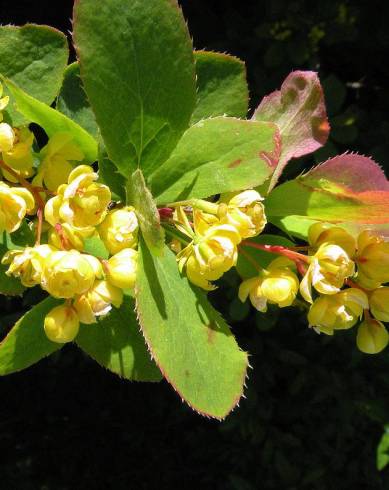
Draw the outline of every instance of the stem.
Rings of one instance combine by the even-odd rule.
[[[61,244],[63,249],[65,250],[69,250],[71,248],[69,245],[69,241],[63,231],[63,229],[60,223],[56,223],[55,227],[54,228],[60,239]]]
[[[173,208],[181,206],[188,206],[199,209],[207,213],[216,215],[218,213],[219,205],[205,200],[199,199],[193,199],[189,200],[186,200],[173,203],[169,203],[164,206],[168,207]]]
[[[179,241],[186,246],[188,245],[189,241],[184,238],[179,234],[174,231],[173,230],[172,228],[165,226],[164,227],[166,234],[175,239]]]
[[[311,260],[305,255],[301,254],[286,247],[276,245],[272,245],[260,244],[245,240],[241,242],[241,245],[247,246],[261,250],[267,252],[281,255],[286,257],[297,263],[298,262],[302,262],[308,264]]]

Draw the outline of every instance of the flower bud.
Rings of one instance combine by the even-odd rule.
[[[70,174],[68,180],[68,184],[61,185],[58,189],[58,195],[52,198],[46,203],[45,210],[45,218],[52,226],[61,221],[67,222],[73,226],[80,228],[91,226],[95,226],[102,222],[107,213],[107,208],[111,198],[111,193],[108,187],[105,185],[93,182],[99,177],[90,166],[82,165],[75,168]]]
[[[79,320],[76,311],[72,306],[65,305],[61,305],[53,308],[46,316],[44,322],[44,329],[47,336],[52,342],[63,343],[71,342],[77,335],[79,330]]]
[[[369,230],[366,230],[361,233],[358,238],[358,250],[356,260],[358,268],[358,282],[367,289],[374,289],[378,287],[383,283],[389,282],[389,242],[385,242],[383,238],[373,233]]]
[[[0,124],[0,152],[9,152],[12,148],[14,143],[15,137],[15,136],[14,132],[12,128],[9,124],[2,122]]]
[[[280,307],[286,307],[292,305],[296,297],[299,287],[299,280],[295,273],[290,270],[286,265],[291,262],[282,258],[275,260],[269,264],[268,268],[261,271],[258,277],[251,278],[242,282],[240,286],[238,296],[243,303],[249,297],[252,304],[258,311],[265,312],[267,309],[267,303],[276,304]]]
[[[319,247],[325,243],[338,245],[345,251],[350,258],[354,257],[356,250],[356,240],[352,235],[342,228],[318,222],[310,227],[308,233],[308,242],[314,247]]]
[[[89,324],[96,323],[96,317],[108,314],[112,307],[112,303],[117,308],[119,308],[123,299],[123,294],[122,290],[103,280],[95,282],[91,289],[77,298],[74,302],[74,307],[77,312],[80,321],[85,324]]]
[[[4,256],[1,262],[4,265],[11,264],[6,272],[8,276],[12,275],[20,278],[22,284],[26,287],[31,287],[40,284],[43,269],[47,257],[55,251],[50,245],[40,245],[33,247],[28,247],[22,250],[9,250]]]
[[[124,289],[134,288],[136,276],[138,252],[131,248],[127,248],[120,251],[105,262],[106,279],[113,285],[119,288]]]
[[[311,262],[305,275],[300,284],[300,293],[307,302],[313,303],[311,287],[313,286],[320,294],[335,294],[340,291],[346,279],[354,274],[355,267],[353,262],[342,248],[337,245],[323,243],[319,248],[315,255],[311,258]]]
[[[110,211],[102,223],[99,227],[99,234],[107,249],[111,254],[115,254],[126,248],[135,248],[137,244],[138,228],[138,221],[133,206],[128,206],[121,209],[117,209]]]
[[[0,234],[4,231],[10,233],[16,230],[20,227],[21,223],[27,212],[31,211],[35,207],[35,202],[33,196],[27,189],[15,187],[10,187],[3,182],[0,182]]]
[[[355,288],[349,288],[333,295],[325,295],[321,296],[314,301],[308,313],[308,317],[309,325],[314,327],[317,331],[322,332],[328,335],[333,335],[334,330],[346,329],[350,328],[356,324],[358,320],[362,315],[364,310],[368,308],[368,300],[367,296],[362,290]]]
[[[223,207],[223,203],[221,204],[220,211],[222,224],[228,224],[234,226],[238,231],[242,239],[255,236],[262,232],[267,222],[264,207],[261,202],[263,199],[257,191],[253,190],[247,190],[237,194],[228,200],[227,206]]]
[[[56,298],[70,298],[83,293],[90,289],[95,281],[96,273],[94,266],[95,262],[91,260],[91,256],[83,255],[74,250],[69,251],[61,251],[53,252],[47,259],[42,274],[41,284],[43,288]]]
[[[381,287],[374,290],[370,295],[369,300],[370,306],[370,310],[373,316],[378,320],[386,322],[389,322],[389,287]]]
[[[34,134],[26,127],[18,129],[14,129],[15,137],[14,145],[10,151],[4,152],[2,156],[5,163],[9,166],[23,178],[30,178],[34,173],[32,147],[34,139]],[[17,182],[17,179],[4,169],[2,171],[5,178],[11,182]]]
[[[387,345],[389,341],[389,335],[384,325],[380,321],[370,318],[363,320],[359,327],[356,340],[359,350],[367,354],[376,354],[382,351]]]

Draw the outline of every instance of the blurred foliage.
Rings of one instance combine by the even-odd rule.
[[[4,455],[0,463],[3,487],[10,490],[141,489],[199,488],[217,490],[325,490],[358,488],[380,490],[389,489],[389,468],[376,470],[376,453],[380,468],[387,460],[387,437],[381,438],[389,421],[389,351],[373,357],[356,352],[352,330],[332,337],[319,336],[307,328],[304,312],[289,309],[261,314],[236,299],[239,278],[231,271],[211,298],[232,325],[242,347],[250,352],[251,369],[245,401],[223,424],[202,419],[180,403],[167,384],[129,384],[104,371],[71,346],[29,370],[1,380],[0,443]],[[182,0],[182,4],[196,47],[230,52],[246,60],[251,94],[251,109],[255,108],[263,96],[279,87],[286,76],[292,69],[310,69],[319,71],[325,92],[332,129],[329,143],[312,157],[288,166],[289,177],[335,153],[351,150],[372,156],[389,172],[389,67],[386,56],[389,51],[388,6],[380,1],[323,0],[319,2],[304,0],[246,0],[242,2],[222,0]],[[2,8],[2,23],[22,24],[27,21],[51,24],[65,31],[70,30],[72,0],[51,3],[20,0]],[[0,325],[3,332],[23,310],[36,301],[33,289],[27,299],[0,299],[3,314]]]

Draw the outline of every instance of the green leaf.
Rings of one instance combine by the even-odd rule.
[[[203,51],[194,51],[197,80],[197,104],[191,119],[191,125],[202,119],[224,115],[243,118],[247,115],[248,109],[249,93],[246,78],[246,71],[244,62],[237,58],[228,54]]]
[[[139,262],[136,289],[136,304],[139,321],[151,353],[162,373],[178,393],[193,409],[202,414],[220,419],[224,418],[237,404],[242,394],[247,365],[247,354],[240,350],[229,328],[220,315],[209,303],[204,293],[191,287],[186,278],[180,276],[174,254],[166,247],[163,258],[152,257],[142,240],[139,249]]]
[[[160,372],[151,359],[146,347],[145,342],[140,332],[134,311],[134,300],[126,296],[120,309],[113,308],[109,315],[93,325],[82,325],[76,340],[77,345],[95,360],[104,367],[124,378],[137,381],[159,381],[162,377]]]
[[[62,344],[51,342],[46,336],[43,327],[44,317],[51,309],[61,302],[52,298],[47,298],[29,311],[19,320],[16,323],[5,338],[0,344],[0,375],[5,375],[22,370],[28,367],[61,348]]]
[[[389,463],[389,426],[386,426],[383,434],[377,447],[376,458],[376,466],[379,471],[383,470]]]
[[[389,183],[380,167],[370,158],[355,154],[344,154],[333,158],[315,167],[307,173],[293,180],[276,187],[270,194],[264,203],[268,220],[291,235],[306,239],[309,227],[316,222],[332,223],[342,227],[355,234],[367,228],[389,236]]]
[[[275,124],[240,120],[235,118],[220,117],[201,121],[187,130],[170,157],[157,171],[153,173],[149,181],[151,190],[158,204],[193,198],[204,198],[219,193],[234,191],[254,187],[260,185],[271,175],[278,160],[279,150],[278,130]]]
[[[18,111],[22,113],[28,120],[41,126],[45,131],[49,137],[58,132],[69,132],[73,137],[74,141],[84,153],[87,161],[92,162],[97,159],[97,141],[87,132],[83,128],[63,114],[32,97],[18,87],[11,81],[7,79],[3,79],[13,98],[16,103]]]
[[[195,104],[195,73],[191,40],[184,20],[175,0],[105,0],[96,8],[96,0],[80,0],[75,4],[74,19],[74,38],[80,64],[81,74],[88,98],[94,111],[110,158],[117,166],[122,174],[127,177],[139,166],[146,176],[165,161],[188,126]]]
[[[100,141],[99,148],[98,162],[99,176],[99,181],[109,186],[112,193],[113,200],[125,202],[126,200],[126,180],[118,171],[115,165],[110,161],[108,157],[103,143]]]
[[[252,118],[259,121],[271,121],[279,126],[282,142],[282,150],[280,159],[269,184],[269,192],[275,186],[286,165],[290,159],[295,158],[311,153],[324,145],[328,137],[329,128],[324,101],[323,93],[317,73],[309,71],[296,71],[289,74],[283,83],[280,90],[274,92],[263,99]]]
[[[67,40],[65,35],[52,27],[28,24],[21,27],[11,26],[0,26],[0,73],[14,82],[30,95],[49,105],[53,102],[60,88],[69,53]],[[15,125],[23,123],[21,116],[16,114],[11,102],[7,109]]]
[[[258,272],[254,264],[255,263],[262,268],[266,268],[272,260],[276,259],[279,255],[271,253],[248,246],[241,245],[242,249],[238,256],[238,260],[236,268],[240,276],[244,279],[256,276]],[[295,245],[292,241],[284,237],[275,235],[261,234],[246,241],[260,244],[273,245],[279,245],[289,247]]]
[[[10,265],[4,265],[0,263],[0,294],[11,296],[19,296],[24,292],[25,288],[21,283],[19,279],[15,277],[6,275],[5,273],[8,269]],[[7,246],[3,244],[0,244],[0,262],[4,255],[8,250]]]
[[[84,248],[83,252],[94,256],[102,259],[106,259],[109,257],[109,253],[104,244],[102,240],[97,236],[93,236],[84,240]]]
[[[128,200],[135,208],[141,231],[144,239],[153,254],[159,255],[163,255],[165,234],[160,222],[160,218],[158,210],[151,194],[145,183],[142,171],[139,169],[132,174],[131,178],[128,182],[127,188]]]
[[[98,138],[99,130],[92,110],[86,96],[80,77],[80,72],[78,63],[76,62],[69,65],[65,70],[63,83],[57,99],[56,109],[77,123],[96,139]]]

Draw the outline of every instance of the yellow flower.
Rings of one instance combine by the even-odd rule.
[[[100,280],[95,282],[91,289],[82,295],[76,298],[74,302],[74,307],[81,322],[85,324],[89,324],[96,323],[96,317],[107,315],[112,308],[112,304],[117,308],[119,308],[123,299],[123,294],[122,290],[112,285],[108,282],[104,280]]]
[[[102,223],[99,227],[99,234],[107,249],[111,254],[115,254],[126,248],[133,248],[137,246],[138,228],[138,221],[133,206],[128,206],[121,209],[117,209],[110,211]]]
[[[385,322],[389,322],[389,287],[381,287],[376,289],[370,294],[369,298],[370,308],[371,312],[376,319]]]
[[[308,233],[308,240],[310,244],[315,247],[318,247],[325,243],[331,243],[340,246],[347,253],[350,258],[354,257],[356,250],[356,240],[352,235],[342,228],[322,223],[316,223],[310,227]]]
[[[334,330],[347,329],[355,325],[365,309],[369,306],[367,295],[361,290],[356,288],[349,288],[333,295],[329,295],[321,296],[314,301],[310,308],[308,315],[309,325],[315,327],[317,331],[322,332],[328,335],[333,335]]]
[[[388,345],[389,339],[389,335],[384,325],[380,321],[370,318],[363,320],[359,327],[356,340],[359,350],[367,354],[376,354],[380,352]]]
[[[311,261],[307,271],[302,280],[300,286],[300,293],[307,302],[312,303],[312,285],[320,294],[335,294],[340,291],[346,279],[354,274],[355,269],[354,262],[350,259],[348,255],[340,246],[331,244],[323,243],[313,257],[310,257]]]
[[[92,287],[96,277],[100,277],[103,275],[102,268],[98,260],[93,256],[81,254],[75,250],[69,251],[57,251],[52,253],[46,260],[42,275],[41,282],[42,288],[49,292],[54,298],[70,298],[82,294]]]
[[[252,304],[258,311],[265,312],[267,309],[267,303],[276,304],[280,307],[286,307],[292,305],[296,297],[299,286],[299,281],[296,275],[289,267],[295,265],[287,259],[279,258],[270,263],[268,268],[261,271],[259,276],[248,279],[242,282],[239,288],[238,297],[243,303],[249,297]]]
[[[18,229],[27,212],[32,211],[35,205],[34,199],[31,193],[27,189],[16,187],[10,187],[3,182],[0,182],[0,233],[6,231],[10,233]]]
[[[34,247],[28,247],[22,250],[11,250],[6,253],[2,259],[1,264],[11,264],[6,272],[8,276],[12,275],[20,278],[22,284],[27,287],[31,287],[40,284],[41,280],[41,277],[45,262],[48,256],[56,250],[48,245],[39,245]]]
[[[45,219],[53,226],[59,222],[64,221],[76,227],[81,228],[91,226],[95,226],[102,222],[107,213],[107,207],[111,200],[111,193],[108,186],[94,182],[98,177],[91,166],[82,165],[75,168],[70,174],[68,180],[68,184],[61,185],[58,189],[58,195],[52,198],[46,203],[45,210]]]
[[[15,138],[15,134],[12,128],[9,124],[2,122],[0,124],[0,152],[8,152],[12,149],[14,142]]]
[[[129,248],[123,250],[112,256],[109,260],[105,261],[104,266],[107,280],[113,285],[119,288],[124,289],[133,288],[135,284],[136,276],[138,253],[136,250]]]
[[[375,234],[368,230],[361,232],[358,238],[358,250],[356,258],[356,262],[358,267],[358,274],[357,278],[359,283],[366,289],[375,289],[383,283],[389,282],[389,242],[385,242],[383,238]]]
[[[29,178],[34,174],[33,163],[32,144],[33,146],[34,137],[33,133],[26,127],[14,128],[15,138],[14,144],[11,150],[7,152],[3,152],[3,158],[4,162],[20,175],[22,178]],[[5,178],[11,182],[17,182],[17,179],[4,169],[2,171]]]
[[[61,305],[53,308],[46,316],[44,322],[44,329],[47,336],[52,342],[63,343],[71,342],[77,335],[79,330],[79,320],[76,311],[72,306],[65,305]]]
[[[60,185],[66,183],[73,168],[72,162],[78,162],[84,160],[84,154],[73,141],[73,136],[69,133],[61,132],[53,135],[49,140],[47,144],[40,152],[41,163],[37,175],[33,181],[34,185],[42,186],[43,182],[49,190],[56,191]]]
[[[195,209],[193,213],[194,221],[194,232],[193,241],[180,252],[177,256],[179,268],[181,273],[186,266],[187,278],[193,283],[207,290],[213,289],[213,286],[208,282],[219,278],[228,270],[236,264],[238,255],[237,249],[237,245],[241,240],[240,234],[234,226],[226,224],[213,224],[213,219],[209,225],[207,215]]]
[[[261,202],[263,199],[257,191],[253,190],[247,190],[237,194],[228,200],[228,203],[224,206],[221,204],[219,208],[219,214],[221,218],[221,223],[234,226],[238,231],[242,239],[255,236],[262,232],[267,222],[264,207]],[[227,198],[224,196],[223,200]]]
[[[89,238],[96,232],[94,227],[77,228],[67,223],[61,223],[63,224],[58,224],[53,228],[50,229],[48,235],[48,240],[49,244],[59,249],[63,249],[68,250],[75,249],[81,252],[84,248],[84,239]]]

